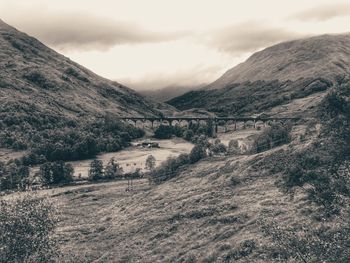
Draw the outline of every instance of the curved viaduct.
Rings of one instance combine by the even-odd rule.
[[[134,123],[136,127],[138,121],[143,123],[150,122],[154,129],[154,123],[158,123],[162,124],[166,123],[171,126],[175,123],[180,124],[184,122],[188,125],[191,123],[199,123],[204,122],[208,124],[211,123],[215,127],[215,131],[217,134],[219,126],[227,126],[227,124],[234,124],[234,130],[237,130],[237,123],[243,123],[243,127],[245,128],[247,124],[251,124],[255,128],[257,124],[270,125],[271,123],[278,122],[283,124],[287,122],[295,122],[301,120],[301,118],[292,118],[286,117],[282,118],[272,117],[267,118],[259,117],[172,117],[174,116],[168,117],[135,117],[130,116],[126,117],[117,117],[116,119]]]

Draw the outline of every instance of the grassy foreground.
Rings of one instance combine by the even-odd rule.
[[[274,183],[279,179],[257,168],[260,158],[286,146],[283,146],[265,153],[250,156],[225,157],[217,159],[205,160],[185,170],[176,178],[157,186],[149,186],[146,180],[136,181],[133,193],[125,191],[127,185],[126,181],[57,189],[50,193],[58,202],[62,217],[58,230],[65,262],[76,262],[233,262],[281,262],[273,256],[275,252],[270,239],[261,229],[261,221],[276,222],[285,226],[309,222],[299,211],[306,210],[310,206],[304,194],[296,192],[293,198],[289,195],[280,191],[279,187]]]

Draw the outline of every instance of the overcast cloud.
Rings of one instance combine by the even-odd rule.
[[[188,34],[184,32],[157,32],[146,29],[141,26],[134,23],[112,20],[114,19],[100,17],[88,14],[76,13],[62,13],[60,14],[53,14],[47,15],[39,14],[27,17],[21,19],[20,23],[21,29],[35,36],[45,43],[61,50],[69,49],[78,50],[108,49],[116,45],[127,44],[133,44],[154,43],[175,40]]]
[[[254,52],[280,42],[307,36],[331,33],[350,32],[350,4],[348,0],[293,0],[288,1],[274,0],[246,0],[242,1],[224,0],[149,0],[145,1],[135,0],[62,0],[58,1],[38,0],[0,0],[0,19],[35,37],[64,55],[105,77],[122,82],[126,80],[136,88],[159,88],[163,86],[188,86],[211,82],[227,70],[248,58]]]
[[[302,34],[294,32],[281,28],[270,27],[257,22],[248,22],[240,24],[228,26],[224,28],[218,30],[214,32],[209,32],[207,38],[208,43],[212,46],[222,51],[227,52],[234,54],[238,54],[246,52],[251,52],[271,45],[280,42],[299,38],[303,36]]]
[[[304,11],[292,16],[292,18],[298,19],[301,20],[311,20],[324,21],[339,17],[341,17],[350,16],[350,4],[334,4],[332,5],[316,6],[316,7],[308,9]]]

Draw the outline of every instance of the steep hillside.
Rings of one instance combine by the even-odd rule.
[[[107,113],[111,116],[124,114],[145,115],[158,115],[160,111],[154,110],[154,105],[130,89],[118,83],[107,80],[97,75],[44,45],[37,40],[0,21],[0,147],[8,147],[18,149],[30,149],[39,145],[47,149],[49,142],[53,151],[68,143],[72,145],[76,142],[81,142],[87,137],[96,139],[104,137],[101,150],[106,150],[110,144],[110,150],[115,149],[140,133],[131,128],[126,127],[122,124],[113,123],[113,117],[109,118],[109,123],[98,123],[97,119],[105,118]],[[100,125],[114,126],[114,135],[101,134],[107,130]],[[111,146],[110,142],[118,137],[119,142]],[[61,153],[61,158],[70,154]],[[122,131],[130,134],[121,136]],[[69,139],[67,133],[74,133]],[[62,142],[65,138],[70,142]],[[74,158],[79,158],[78,153]]]
[[[110,81],[99,76],[49,48],[44,45],[37,40],[25,34],[20,32],[1,21],[0,22],[0,52],[1,104],[8,103],[13,103],[13,100],[36,106],[39,110],[47,110],[48,108],[56,113],[74,115],[95,114],[109,110],[121,114],[127,113],[142,114],[146,113],[153,114],[157,113],[152,108],[152,104],[130,89],[118,83]]]
[[[289,80],[294,81],[303,78],[325,78],[335,82],[337,76],[349,75],[350,71],[350,34],[341,34],[337,35],[324,35],[281,43],[267,48],[254,54],[246,61],[229,70],[221,77],[205,88],[208,89],[219,89],[234,83],[242,83],[248,81],[253,82],[259,80],[269,81],[276,80],[283,82]]]
[[[287,81],[281,82],[277,80],[268,82],[266,81],[246,82],[242,84],[232,84],[222,89],[212,90],[205,90],[193,91],[168,101],[169,104],[180,110],[186,110],[194,108],[204,108],[221,116],[244,115],[259,115],[263,113],[273,116],[280,116],[312,115],[317,104],[323,98],[327,91],[334,83],[324,78],[310,79],[300,79],[296,81]],[[299,104],[296,100],[303,100],[307,103]],[[289,110],[285,109],[292,108]]]
[[[282,43],[265,49],[252,55],[247,61],[231,69],[216,81],[199,91],[192,91],[167,102],[171,105],[182,110],[198,107],[213,111],[221,115],[237,115],[248,114],[248,115],[265,113],[270,115],[283,114],[292,115],[296,114],[305,115],[311,115],[317,104],[324,96],[329,88],[336,83],[341,83],[350,72],[350,34],[342,35],[326,35]],[[303,99],[302,104],[294,100]],[[288,108],[288,112],[283,112],[283,108]]]

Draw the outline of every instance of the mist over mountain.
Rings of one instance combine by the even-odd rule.
[[[204,85],[201,85],[197,86],[170,86],[159,89],[154,90],[150,89],[146,90],[140,90],[139,93],[144,96],[152,99],[159,102],[165,102],[172,99],[173,98],[180,96],[190,91],[196,90],[200,89],[204,87]]]
[[[190,92],[169,101],[169,104],[181,110],[193,108],[204,108],[222,115],[248,115],[266,113],[273,115],[279,114],[290,115],[311,113],[324,96],[329,88],[335,84],[342,81],[344,77],[350,73],[350,34],[340,34],[338,35],[324,35],[281,43],[267,48],[254,54],[244,62],[229,70],[221,77],[201,90]]]

